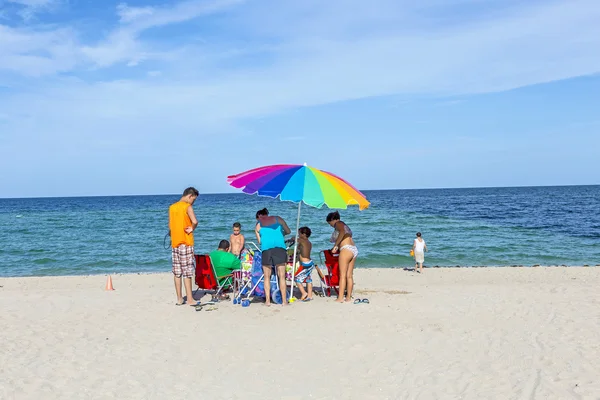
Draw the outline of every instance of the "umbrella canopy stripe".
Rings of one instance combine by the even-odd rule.
[[[290,170],[293,174],[294,171],[289,168],[278,168],[278,169],[259,171],[250,175],[244,176],[234,180],[230,183],[235,187],[243,187],[243,192],[250,194],[258,193],[260,195],[275,197],[279,194],[277,186],[285,185],[285,176],[281,176],[287,173],[289,176]],[[274,190],[278,193],[271,194]]]
[[[326,194],[326,199],[325,203],[331,208],[340,208],[338,207],[332,207],[327,199],[327,195],[330,195],[336,199],[331,198],[331,203],[337,203],[339,197],[346,205],[358,205],[360,210],[362,210],[368,207],[370,203],[366,199],[364,195],[346,181],[334,175],[324,171],[320,171],[323,177],[323,181],[321,184],[323,190]]]
[[[326,202],[326,197],[320,184],[318,177],[319,177],[318,172],[311,168],[304,168],[305,172],[304,189],[304,193],[302,198],[305,202],[305,203],[314,207],[319,208]]]
[[[326,204],[330,208],[346,208],[348,203],[347,204],[348,196],[344,193],[338,191],[333,183],[325,174],[319,173],[314,173],[315,178],[317,182],[323,198],[322,204]]]
[[[319,171],[322,172],[322,173],[342,182],[343,182],[343,184],[348,186],[351,188],[362,197],[366,197],[366,196],[351,184],[347,181],[340,177],[332,173],[325,171]]]
[[[286,186],[293,175],[297,173],[300,168],[289,168],[287,169],[283,169],[264,176],[248,184],[244,190],[245,193],[253,193],[257,192],[259,195],[272,197],[276,197],[281,194],[282,191]],[[252,192],[246,192],[250,188]]]
[[[266,175],[275,174],[294,167],[300,168],[302,166],[296,165],[272,165],[274,166],[262,167],[257,168],[234,175],[228,176],[227,180],[230,185],[237,188],[241,188],[247,185],[247,184],[265,176]]]
[[[280,195],[280,199],[286,201],[292,201],[297,202],[304,199],[305,201],[307,198],[306,193],[310,191],[310,188],[307,188],[306,184],[310,174],[306,173],[308,172],[306,168],[300,168],[294,173],[288,181],[285,186],[282,190]],[[312,197],[314,202],[315,197],[313,192]]]

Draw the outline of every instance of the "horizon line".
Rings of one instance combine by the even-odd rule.
[[[419,188],[405,188],[383,189],[358,189],[362,192],[389,191],[405,191],[428,190],[477,189],[499,189],[522,188],[544,188],[567,187],[577,187],[600,186],[600,182],[595,184],[572,184],[550,185],[527,185],[505,186],[482,186],[460,187],[441,187]],[[76,198],[114,197],[132,197],[155,196],[180,196],[180,194],[166,193],[160,194],[122,194],[100,195],[81,195],[59,196],[39,196],[17,197],[0,197],[0,200],[42,199]],[[223,192],[201,193],[199,195],[207,195],[211,196],[216,195],[246,194],[239,191],[235,191],[233,192]]]

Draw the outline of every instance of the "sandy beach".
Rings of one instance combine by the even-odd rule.
[[[20,278],[0,278],[2,345],[0,352],[0,399],[161,399],[184,398],[249,399],[600,399],[600,267],[544,267],[528,268],[427,269],[422,276],[398,269],[356,270],[356,297],[369,298],[370,304],[337,304],[330,298],[318,298],[309,303],[295,303],[287,308],[254,304],[247,308],[220,302],[213,311],[196,311],[190,306],[176,307],[171,274],[112,275],[115,291],[104,292],[106,276]]]

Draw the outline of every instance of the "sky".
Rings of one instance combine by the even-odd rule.
[[[191,184],[204,193],[234,192],[226,183],[226,176],[267,164],[305,164],[340,175],[361,190],[501,186],[600,184],[598,161],[600,131],[600,3],[596,0],[330,0],[326,1],[234,0],[137,1],[85,0],[0,0],[0,197],[74,196],[178,193]]]

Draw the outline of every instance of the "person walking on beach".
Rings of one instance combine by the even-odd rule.
[[[353,279],[353,272],[356,259],[358,254],[358,250],[354,242],[352,232],[348,225],[341,221],[339,212],[335,211],[328,214],[326,220],[329,225],[335,229],[331,237],[331,241],[334,245],[330,252],[335,253],[339,253],[339,290],[337,302],[350,302],[352,298],[352,293],[354,284]],[[345,298],[343,297],[346,291]]]
[[[414,240],[412,249],[413,249],[415,261],[415,272],[422,273],[423,264],[424,262],[424,252],[428,250],[425,242],[422,236],[421,232],[417,232]],[[419,268],[419,270],[416,269]]]
[[[275,267],[282,299],[282,305],[287,305],[286,292],[286,281],[285,277],[286,271],[285,267],[288,258],[284,236],[290,234],[291,231],[284,219],[278,216],[269,216],[269,211],[265,208],[256,212],[256,218],[257,222],[255,230],[256,236],[260,246],[262,254],[262,265],[264,276],[265,304],[269,307],[271,303],[270,280],[273,266]]]
[[[193,232],[198,224],[192,205],[193,205],[199,194],[198,190],[193,187],[188,187],[184,191],[180,200],[169,207],[169,230],[171,238],[172,254],[172,268],[177,299],[176,305],[181,305],[185,303],[182,294],[182,277],[184,282],[187,299],[187,303],[191,305],[195,305],[192,289],[192,278],[194,274],[194,239]]]

